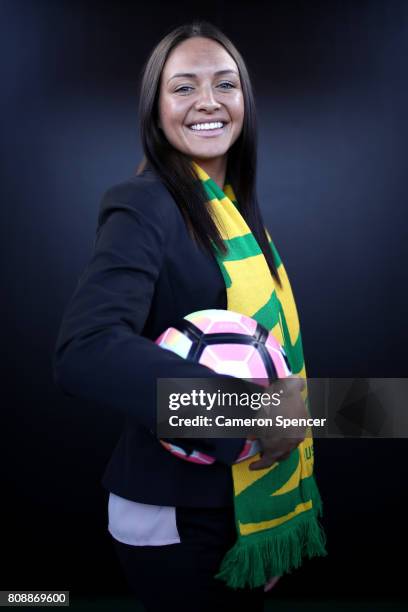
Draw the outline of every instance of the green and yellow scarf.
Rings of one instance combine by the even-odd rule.
[[[286,458],[265,469],[249,470],[249,464],[260,458],[258,454],[232,466],[235,518],[237,533],[237,541],[224,557],[216,578],[223,580],[232,588],[257,587],[266,583],[271,577],[284,574],[301,565],[303,557],[324,556],[326,538],[318,519],[322,514],[322,502],[313,474],[313,440],[309,427],[305,440]],[[306,380],[306,376],[298,314],[286,271],[268,232],[267,236],[274,256],[282,287],[275,283],[265,258],[255,238],[241,214],[231,185],[226,182],[223,191],[195,161],[191,163],[208,196],[208,202],[228,250],[225,256],[215,248],[215,255],[222,272],[226,286],[228,309],[251,317],[270,331],[285,349],[293,374]],[[302,396],[308,409],[307,380]]]

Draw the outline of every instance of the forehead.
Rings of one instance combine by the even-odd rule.
[[[172,50],[167,59],[163,69],[163,73],[164,79],[171,77],[173,73],[178,72],[181,68],[187,72],[193,72],[199,75],[209,71],[215,71],[218,69],[230,69],[238,71],[236,63],[223,46],[214,40],[201,37],[194,37],[184,41]]]

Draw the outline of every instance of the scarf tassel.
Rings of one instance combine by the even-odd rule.
[[[303,557],[327,556],[327,552],[325,548],[326,538],[324,531],[317,518],[322,515],[322,500],[313,478],[311,483],[313,505],[311,510],[302,513],[281,526],[269,530],[263,530],[253,534],[251,538],[239,538],[233,548],[228,551],[222,562],[219,573],[214,577],[225,581],[228,586],[235,589],[240,588],[245,588],[246,584],[252,589],[263,585],[274,576],[280,576],[301,566]]]

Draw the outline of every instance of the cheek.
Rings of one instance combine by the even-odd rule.
[[[230,106],[231,112],[236,120],[243,120],[244,112],[244,104],[243,97],[241,93],[237,93],[237,95],[231,100],[231,104]]]
[[[174,127],[183,122],[184,116],[185,116],[184,107],[172,99],[164,99],[161,105],[161,114],[164,124],[170,127]]]

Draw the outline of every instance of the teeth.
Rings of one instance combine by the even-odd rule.
[[[222,128],[224,124],[221,122],[214,122],[212,123],[195,124],[191,126],[191,129],[199,131],[200,130],[210,130],[220,128]]]

